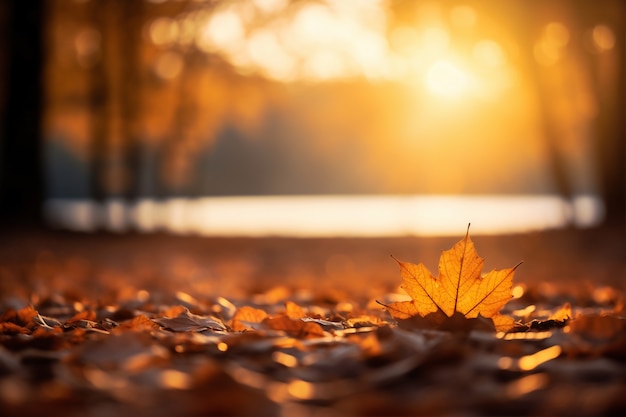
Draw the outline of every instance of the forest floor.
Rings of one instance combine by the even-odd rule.
[[[451,248],[466,232],[460,229],[458,238],[405,237],[368,239],[214,238],[127,234],[80,234],[6,229],[0,237],[0,408],[2,416],[129,416],[133,415],[166,416],[251,415],[258,416],[445,415],[462,416],[501,415],[623,416],[626,412],[626,245],[624,230],[591,229],[550,231],[498,236],[472,236],[479,255],[485,258],[484,272],[511,267],[523,261],[516,271],[513,284],[515,297],[501,311],[519,322],[508,334],[479,326],[425,326],[419,322],[401,325],[380,305],[402,299],[400,269],[390,255],[403,261],[424,263],[435,276],[441,251]]]

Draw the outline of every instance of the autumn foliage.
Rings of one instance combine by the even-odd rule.
[[[517,266],[501,270],[494,270],[483,276],[481,275],[484,259],[479,257],[470,236],[469,227],[466,236],[449,250],[442,252],[439,263],[439,275],[436,279],[422,263],[414,264],[397,260],[400,267],[403,282],[402,287],[412,300],[390,303],[387,307],[392,316],[397,319],[406,319],[417,315],[423,316],[440,312],[451,318],[456,312],[469,319],[481,316],[492,320],[496,330],[505,331],[511,329],[514,324],[514,319],[500,314],[502,307],[512,298],[511,291],[514,273]]]
[[[367,258],[378,252],[376,263],[361,257],[362,264],[376,270],[337,268],[337,282],[317,274],[309,281],[297,281],[297,269],[279,269],[288,261],[302,267],[304,255],[312,264],[340,252],[355,255],[354,241],[282,241],[270,251],[268,240],[239,242],[227,250],[225,240],[197,241],[199,257],[159,264],[173,249],[169,239],[157,258],[150,243],[149,263],[117,270],[95,265],[51,253],[41,256],[30,273],[17,263],[0,265],[0,414],[4,417],[52,415],[180,416],[219,415],[255,416],[300,415],[356,416],[361,415],[622,415],[626,412],[624,366],[626,359],[625,293],[616,285],[572,285],[572,281],[550,283],[527,272],[538,262],[528,258],[523,279],[513,280],[516,267],[482,273],[484,263],[468,234],[440,256],[438,276],[433,276],[424,265],[398,261],[403,289],[399,292],[397,270],[386,254],[401,251],[405,244],[422,240],[402,240],[391,252],[384,241],[362,242]],[[246,247],[269,258],[266,274],[244,275],[253,268],[241,266]],[[370,277],[385,274],[384,285],[376,285]],[[511,236],[509,241],[516,244],[525,237]],[[216,268],[227,259],[232,268]],[[500,236],[491,241],[500,246]],[[184,247],[186,257],[193,247]]]

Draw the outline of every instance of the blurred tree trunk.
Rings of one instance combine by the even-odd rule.
[[[43,196],[41,157],[42,85],[44,13],[45,2],[41,0],[10,0],[2,4],[4,18],[2,24],[3,40],[1,45],[5,67],[0,79],[4,86],[0,91],[6,95],[1,109],[0,136],[0,214],[5,222],[17,222],[28,225],[41,225],[41,215]]]
[[[112,0],[104,2],[94,2],[92,11],[93,21],[103,40],[103,57],[91,70],[91,92],[92,128],[91,139],[92,195],[98,202],[112,197],[133,198],[137,197],[138,159],[137,134],[136,129],[138,68],[140,35],[141,2],[118,0]]]
[[[597,146],[597,155],[602,191],[607,210],[606,217],[607,226],[619,228],[626,232],[626,124],[624,120],[626,104],[626,88],[625,79],[626,75],[625,54],[626,30],[624,20],[626,13],[626,3],[620,0],[616,0],[605,3],[601,16],[597,16],[598,10],[589,3],[584,3],[585,9],[581,10],[581,17],[591,20],[595,18],[594,24],[601,23],[609,24],[615,34],[615,45],[611,51],[607,51],[598,56],[595,68],[595,79],[599,105],[598,118],[596,122]]]
[[[591,150],[594,155],[589,155],[590,162],[595,169],[600,193],[606,208],[605,227],[626,229],[626,125],[623,121],[626,95],[625,76],[625,42],[624,16],[626,12],[626,4],[621,0],[606,0],[601,3],[563,0],[544,3],[537,5],[529,3],[487,2],[501,7],[500,14],[504,16],[515,16],[510,21],[514,28],[512,32],[520,34],[520,43],[526,47],[522,49],[523,62],[539,91],[543,90],[541,69],[532,56],[532,46],[540,34],[541,26],[551,21],[549,10],[559,10],[557,14],[570,28],[574,28],[572,44],[580,43],[585,35],[584,31],[592,29],[597,24],[607,24],[614,31],[615,44],[612,50],[588,56],[578,62],[585,70],[595,78],[593,88],[598,106],[597,116],[591,123]],[[548,94],[539,94],[539,103],[545,137],[550,159],[550,168],[559,193],[568,200],[576,196],[575,185],[568,170],[566,156],[559,148],[559,129],[549,111],[552,105]]]

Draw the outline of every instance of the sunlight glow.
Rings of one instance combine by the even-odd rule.
[[[288,4],[288,0],[252,0],[256,8],[267,14],[272,14],[281,12]]]
[[[162,46],[166,46],[175,43],[178,39],[178,26],[175,20],[167,17],[161,17],[151,22],[148,29],[150,39],[155,45]]]
[[[430,68],[427,75],[426,85],[429,90],[435,94],[447,97],[457,97],[467,90],[469,84],[468,75],[454,65],[446,61],[436,61]]]
[[[288,393],[293,397],[302,400],[309,400],[315,397],[315,388],[314,384],[306,381],[300,380],[294,380],[289,383],[287,387]]]
[[[528,375],[509,383],[506,387],[506,395],[510,398],[518,398],[532,392],[546,387],[550,381],[546,374],[534,374],[532,375]]]
[[[536,310],[536,306],[532,304],[524,308],[512,311],[511,314],[518,317],[527,317]],[[515,287],[519,289],[519,286]]]
[[[453,25],[454,26],[460,29],[470,29],[474,28],[477,22],[477,15],[475,10],[471,6],[465,5],[460,5],[452,8],[450,12],[450,19]]]
[[[569,42],[570,35],[569,31],[565,25],[559,22],[551,22],[544,27],[543,33],[541,38],[536,44],[534,50],[535,58],[540,65],[545,66],[551,66],[557,63],[565,54],[565,48]]]
[[[557,196],[511,196],[507,197],[487,196],[361,196],[275,196],[253,197],[212,197],[192,199],[172,199],[162,202],[142,200],[133,205],[115,201],[105,204],[104,209],[96,204],[78,200],[49,200],[45,209],[46,216],[53,226],[79,231],[91,231],[99,229],[118,231],[133,228],[143,232],[166,231],[182,234],[195,234],[213,236],[265,236],[270,235],[293,236],[391,236],[408,235],[431,236],[455,236],[471,222],[473,234],[515,233],[563,227],[572,220],[566,215],[569,204]],[[603,211],[599,210],[584,214],[594,221],[585,225],[598,224],[602,219]],[[603,207],[599,201],[593,207]]]
[[[508,340],[544,340],[552,337],[552,331],[542,331],[540,332],[518,332],[510,333],[498,332],[496,336],[501,339]]]
[[[479,64],[489,68],[495,68],[503,66],[506,62],[506,58],[501,46],[495,41],[488,39],[484,39],[475,44],[472,52],[473,56]]]
[[[520,358],[518,363],[519,367],[522,371],[529,371],[534,369],[540,365],[546,362],[556,358],[560,356],[562,350],[559,345],[555,345],[548,348],[542,350],[531,355],[524,356]]]
[[[388,3],[384,0],[321,0],[317,2],[291,3],[285,0],[254,0],[249,2],[217,2],[214,8],[182,14],[177,18],[161,17],[147,23],[144,34],[154,45],[165,49],[154,64],[155,75],[168,81],[181,75],[182,63],[171,48],[177,44],[187,47],[193,44],[202,52],[219,55],[232,65],[235,71],[243,75],[258,74],[268,79],[281,82],[322,82],[360,78],[372,81],[394,81],[424,87],[436,96],[454,98],[474,96],[492,101],[501,96],[509,86],[511,67],[501,44],[494,40],[481,40],[468,55],[453,44],[453,30],[470,31],[477,26],[479,12],[470,6],[461,4],[449,9],[447,19],[439,7],[424,5],[420,8],[416,22],[391,26]],[[569,33],[562,25],[552,22],[543,31],[548,55],[551,47],[560,49]],[[594,37],[607,44],[605,32],[600,27]]]
[[[243,43],[245,32],[244,25],[239,15],[234,10],[225,10],[212,15],[198,40],[200,48],[208,52],[215,50],[230,50],[237,49]]]
[[[523,356],[518,359],[506,356],[499,358],[498,363],[498,367],[503,370],[524,371],[531,371],[533,370],[542,364],[557,358],[561,355],[562,349],[558,344],[529,355]],[[545,338],[537,337],[522,337],[506,338],[505,336],[504,340],[522,340],[535,339],[540,340]],[[531,332],[521,333],[512,333],[508,335],[530,335],[547,332]]]
[[[616,41],[615,36],[611,28],[606,25],[601,24],[595,26],[592,31],[592,38],[595,46],[598,51],[607,51],[613,49]]]
[[[177,370],[171,369],[162,370],[159,376],[159,383],[162,388],[169,389],[174,389],[183,390],[191,388],[192,384],[192,379],[190,375],[186,373]]]
[[[525,286],[521,284],[520,285],[516,285],[512,290],[512,297],[515,298],[521,298],[523,295],[525,291]]]
[[[280,364],[286,367],[293,367],[297,366],[298,362],[298,359],[294,356],[283,352],[277,351],[272,354],[272,358],[275,362]]]
[[[164,52],[156,61],[154,67],[154,72],[158,77],[166,80],[170,80],[175,78],[179,76],[183,69],[184,65],[183,57],[179,53],[173,52]]]
[[[294,78],[295,74],[295,67],[296,63],[292,56],[285,51],[275,33],[268,31],[262,30],[254,33],[250,38],[247,45],[247,51],[252,61],[261,68],[264,68],[266,76],[273,76],[288,81]]]

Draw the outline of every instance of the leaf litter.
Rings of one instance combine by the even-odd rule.
[[[349,298],[320,288],[317,295],[279,285],[262,292],[231,298],[227,293],[206,297],[177,290],[168,295],[155,290],[125,288],[119,302],[61,292],[24,299],[3,293],[0,314],[0,404],[5,416],[39,415],[47,409],[63,415],[98,415],[105,411],[125,415],[148,411],[152,415],[445,415],[462,413],[466,415],[621,415],[626,409],[626,324],[623,292],[606,286],[571,297],[567,290],[539,291],[512,280],[515,267],[481,274],[483,259],[478,256],[468,232],[462,240],[440,255],[440,277],[434,278],[422,263],[417,265],[399,261],[403,289],[372,297],[356,294]]]

